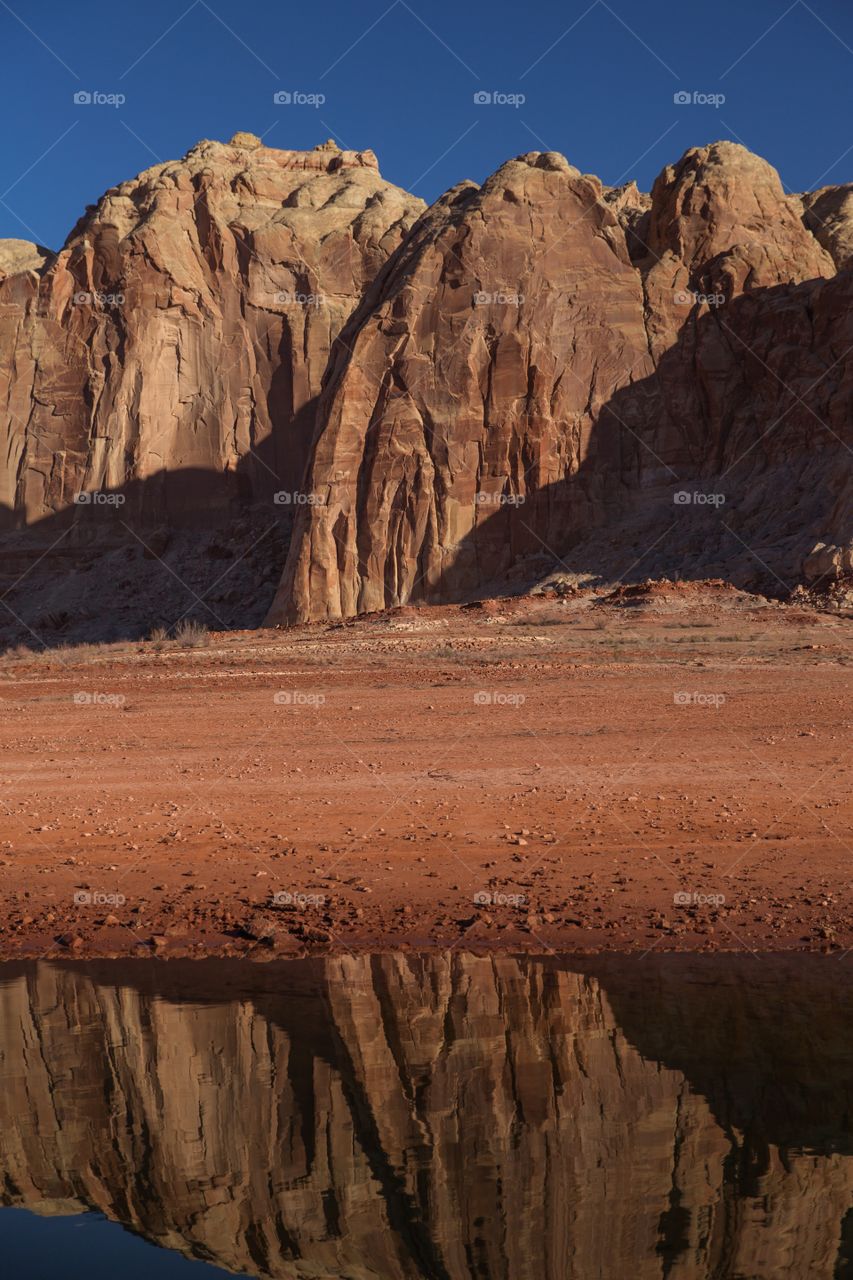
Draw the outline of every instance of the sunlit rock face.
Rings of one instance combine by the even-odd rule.
[[[78,222],[60,253],[51,255],[21,241],[0,241],[0,438],[4,460],[0,501],[21,525],[67,510],[80,491],[132,490],[135,517],[180,523],[196,508],[210,520],[235,501],[249,502],[298,486],[310,443],[316,402],[332,342],[371,281],[424,208],[422,202],[381,179],[374,153],[343,151],[330,142],[308,152],[277,150],[250,134],[238,134],[228,143],[201,141],[181,160],[158,165],[108,191]]]
[[[98,1209],[163,1245],[247,1274],[281,1277],[601,1277],[834,1276],[851,1199],[849,984],[829,988],[815,964],[750,974],[741,963],[675,957],[676,963],[567,963],[456,954],[423,958],[389,955],[257,967],[181,965],[72,967],[44,964],[0,974],[0,1165],[4,1202],[47,1214]]]
[[[804,222],[832,258],[839,272],[853,266],[853,184],[826,187],[800,196],[804,209]]]
[[[848,573],[853,523],[850,456],[853,371],[853,276],[837,273],[827,236],[818,237],[799,197],[786,196],[775,169],[739,145],[724,142],[690,150],[659,177],[649,198],[630,186],[611,191],[555,153],[529,153],[506,163],[482,186],[464,182],[433,205],[371,288],[333,353],[318,412],[318,432],[306,485],[317,501],[301,512],[270,622],[338,618],[415,600],[452,601],[483,594],[536,558],[574,570],[619,577],[652,549],[658,571],[686,577],[725,576],[747,585],[763,572],[773,587]],[[722,495],[717,503],[673,512],[674,493]],[[809,558],[819,545],[828,548],[819,569]]]
[[[227,627],[335,619],[409,602],[461,601],[535,584],[558,564],[586,578],[615,582],[641,565],[641,576],[730,579],[746,589],[776,593],[848,579],[853,570],[853,285],[848,187],[789,197],[770,164],[728,141],[689,150],[644,194],[633,183],[610,189],[554,152],[531,152],[505,162],[481,187],[465,180],[431,206],[382,179],[372,151],[343,151],[330,142],[307,152],[279,150],[240,132],[228,143],[209,141],[110,190],[83,215],[58,253],[16,239],[0,244],[0,526],[17,531],[6,589],[23,636],[59,630],[67,640],[145,635],[152,610],[139,602],[153,590],[170,622],[187,604],[171,597],[170,575],[200,597],[214,579],[196,530],[218,535],[240,568],[207,623]],[[81,549],[107,592],[100,598],[63,562]],[[153,582],[130,553],[158,559],[171,544],[170,568]]]

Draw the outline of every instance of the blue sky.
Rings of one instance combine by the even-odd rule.
[[[646,189],[664,165],[678,158],[687,147],[729,136],[771,160],[790,190],[853,180],[853,9],[848,0],[646,0],[642,6],[622,0],[334,0],[247,4],[242,0],[150,0],[134,6],[99,0],[0,0],[2,167],[0,171],[0,236],[34,239],[58,249],[81,212],[106,189],[159,161],[179,157],[203,136],[227,140],[237,129],[263,134],[269,146],[308,148],[332,135],[342,146],[375,149],[384,176],[430,200],[464,177],[480,181],[511,155],[530,150],[555,149],[610,184],[634,176]],[[73,102],[79,92],[124,96],[122,105]],[[276,104],[274,94],[281,91],[316,99]],[[503,95],[498,102],[476,103],[476,94]],[[689,104],[673,101],[678,91],[692,95]]]

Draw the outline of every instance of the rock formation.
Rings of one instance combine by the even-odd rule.
[[[830,255],[839,271],[848,269],[853,263],[853,185],[849,184],[839,187],[827,187],[801,197],[805,212],[804,223]]]
[[[322,400],[307,487],[316,500],[297,517],[290,557],[270,620],[336,618],[412,600],[459,600],[481,591],[525,558],[570,556],[582,568],[602,570],[598,528],[613,534],[631,518],[639,521],[639,553],[660,542],[675,517],[673,532],[661,549],[676,576],[729,576],[748,548],[754,575],[798,582],[822,545],[832,574],[849,564],[853,277],[836,266],[803,221],[803,203],[785,195],[775,170],[737,144],[720,143],[691,151],[661,174],[648,201],[630,187],[610,192],[554,154],[529,153],[503,166],[480,188],[467,183],[445,195],[419,222],[335,345]],[[681,490],[700,497],[689,514],[677,509]],[[623,545],[619,577],[632,563]]]
[[[312,411],[333,340],[378,270],[423,208],[423,203],[381,179],[373,152],[346,152],[329,142],[311,152],[276,151],[245,132],[228,143],[200,142],[181,161],[161,164],[110,190],[80,219],[62,250],[49,264],[23,242],[0,242],[0,271],[7,274],[0,312],[0,409],[5,466],[0,501],[27,523],[67,509],[81,491],[137,489],[133,514],[179,524],[197,504],[207,519],[239,491],[248,502],[297,487],[314,423]],[[8,279],[11,269],[28,272],[25,281]]]
[[[587,1280],[634,1274],[644,1280],[837,1275],[853,1184],[850,1138],[850,981],[822,972],[836,961],[799,957],[793,962],[671,957],[635,963],[457,955],[356,957],[253,966],[169,962],[81,968],[41,963],[0,975],[0,1203],[50,1214],[98,1210],[157,1243],[237,1272],[264,1277],[431,1277],[510,1276],[517,1280]]]
[[[328,142],[311,152],[277,151],[250,134],[237,134],[231,143],[201,142],[180,161],[157,166],[109,191],[81,218],[59,255],[51,256],[24,242],[0,242],[0,526],[20,531],[7,535],[0,617],[7,639],[53,644],[58,638],[109,639],[147,634],[153,626],[173,623],[190,609],[208,627],[258,625],[268,608],[287,548],[294,507],[287,499],[298,489],[314,427],[314,407],[333,340],[372,279],[425,206],[381,178],[373,152],[345,152]]]
[[[140,633],[202,600],[208,626],[269,622],[339,618],[410,601],[455,601],[532,584],[559,565],[585,581],[613,582],[628,574],[729,578],[746,588],[783,593],[804,582],[825,587],[853,569],[850,419],[853,378],[849,187],[788,197],[771,165],[731,142],[691,149],[644,194],[632,183],[611,190],[555,153],[529,153],[508,162],[481,186],[463,181],[430,207],[381,179],[372,152],[345,152],[328,142],[310,152],[277,151],[249,133],[225,143],[208,142],[107,192],[81,219],[58,255],[20,241],[0,241],[0,515],[14,530],[0,591],[24,638],[50,629],[87,638]],[[227,590],[207,598],[223,574],[221,556],[232,557]],[[97,563],[98,591],[78,571]]]
[[[6,277],[29,272],[40,273],[46,266],[52,256],[50,251],[28,241],[11,239],[0,240],[0,282]]]

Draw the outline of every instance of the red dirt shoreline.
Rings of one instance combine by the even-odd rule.
[[[850,620],[717,587],[663,585],[632,592],[496,601],[472,608],[401,609],[342,626],[210,635],[197,649],[147,643],[5,658],[1,664],[0,953],[1,958],[242,955],[261,960],[338,949],[625,951],[835,951],[853,946],[850,864],[849,733],[852,720]]]

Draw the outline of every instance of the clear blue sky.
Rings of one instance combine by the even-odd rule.
[[[107,188],[158,161],[179,157],[203,136],[226,140],[238,129],[262,134],[269,145],[306,149],[332,135],[346,147],[375,149],[384,176],[430,200],[462,178],[481,180],[507,158],[527,150],[554,149],[610,184],[634,176],[646,189],[663,166],[691,146],[730,136],[772,161],[791,190],[853,179],[853,7],[849,0],[647,0],[641,5],[623,0],[375,0],[152,0],[133,5],[101,0],[0,0],[2,163],[0,171],[0,236],[34,239],[58,249],[80,213]],[[123,106],[73,104],[78,91],[125,95]],[[274,103],[275,91],[326,96],[323,105]],[[526,95],[523,105],[474,103],[475,92]],[[677,91],[727,97],[723,105],[673,103]]]

